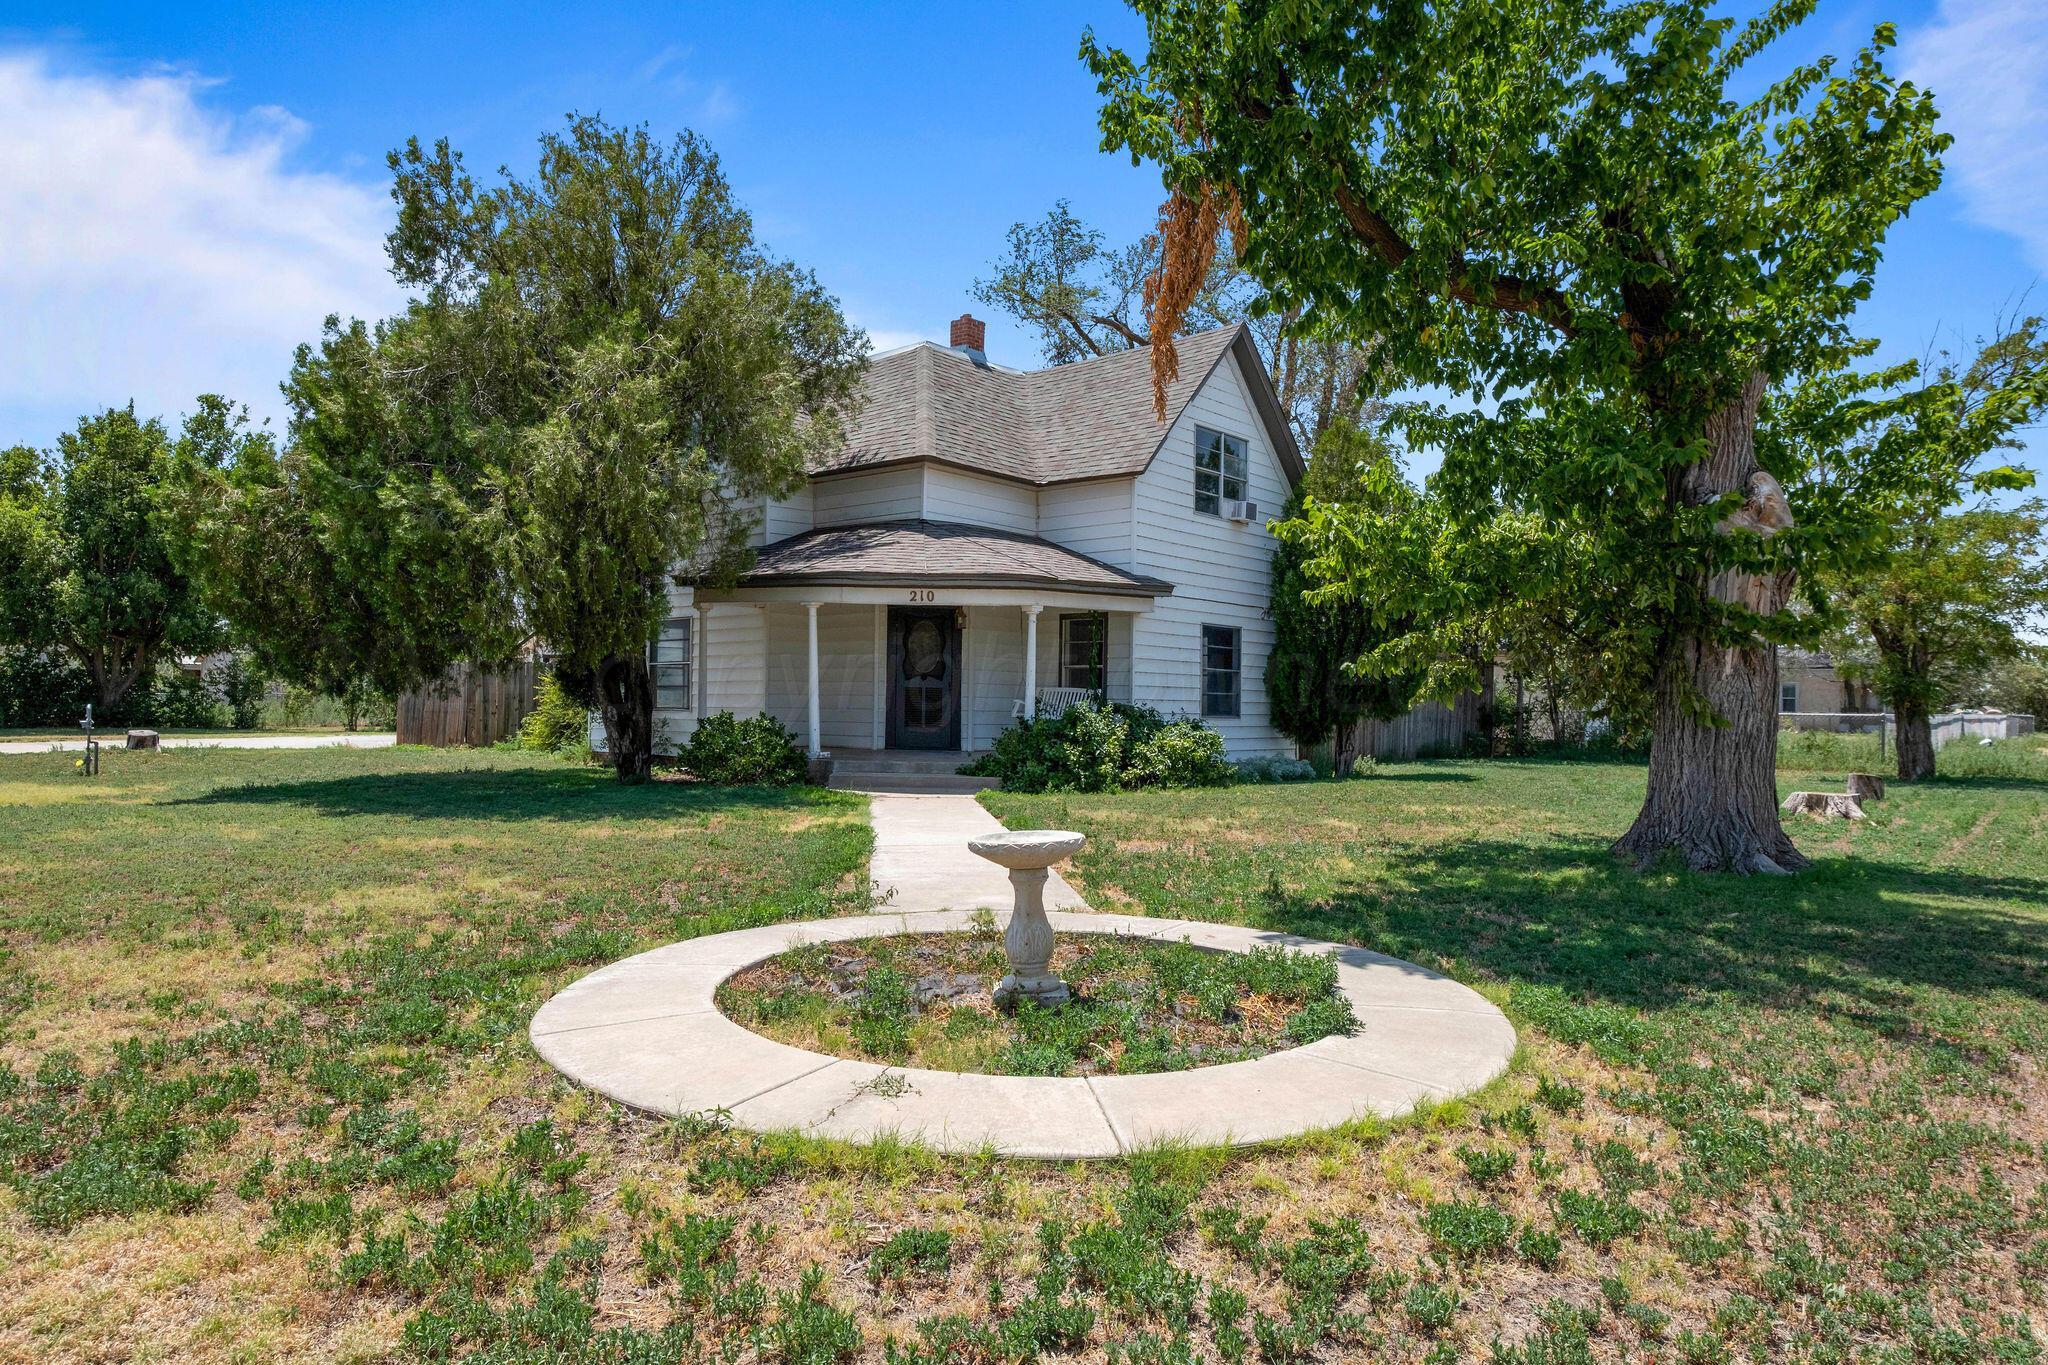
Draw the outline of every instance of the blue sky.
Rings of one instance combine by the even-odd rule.
[[[1141,36],[1129,12],[1109,3],[1002,6],[616,5],[595,16],[555,6],[374,4],[146,5],[15,0],[0,20],[0,443],[46,444],[85,409],[134,398],[142,409],[175,416],[202,390],[220,390],[272,416],[293,343],[314,337],[325,312],[374,315],[394,307],[379,240],[389,213],[383,155],[410,135],[450,138],[478,170],[530,167],[534,137],[571,109],[706,134],[773,248],[814,268],[880,346],[943,334],[1014,221],[1039,216],[1059,196],[1116,239],[1148,226],[1159,196],[1155,177],[1099,150],[1093,87],[1074,55],[1083,28],[1132,44]],[[2048,271],[2048,181],[2037,146],[2048,131],[2048,46],[2026,0],[1824,1],[1796,49],[1848,51],[1882,18],[1901,28],[1901,64],[1934,88],[1958,140],[1947,185],[1897,230],[1864,323],[1896,356],[1921,354],[1931,337],[1979,332]],[[1037,363],[1029,338],[991,318],[990,351],[1002,363]]]

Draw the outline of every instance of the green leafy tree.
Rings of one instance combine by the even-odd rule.
[[[147,691],[158,661],[172,654],[206,652],[222,642],[219,622],[172,560],[172,532],[162,502],[174,468],[171,440],[160,420],[138,420],[132,405],[86,417],[47,455],[19,446],[0,453],[0,644],[66,654],[88,673],[99,714],[107,719],[140,684]]]
[[[601,714],[620,779],[644,779],[651,759],[653,693],[645,656],[676,574],[713,580],[737,567],[749,528],[737,505],[795,487],[813,456],[838,445],[866,345],[811,275],[762,251],[709,146],[689,132],[669,142],[576,116],[561,133],[543,137],[535,175],[480,188],[448,145],[409,145],[390,157],[399,217],[388,243],[395,277],[417,295],[405,314],[374,327],[331,323],[318,348],[303,347],[286,390],[294,412],[285,450],[196,463],[201,540],[234,547],[236,618],[271,657],[330,683],[358,666],[385,689],[433,678],[458,659],[495,660],[530,639],[551,655],[557,683]],[[274,537],[339,621],[277,624],[263,607],[261,547]]]
[[[1883,569],[1857,578],[1840,596],[1850,621],[1832,651],[1844,672],[1869,682],[1895,714],[1898,777],[1903,781],[1925,780],[1935,773],[1930,717],[1943,706],[1968,698],[1973,686],[1996,665],[2021,659],[2024,642],[2019,632],[2048,609],[2048,503],[2035,499],[2011,508],[1987,506],[1931,517],[1902,527],[1899,545]]]
[[[1362,670],[1355,666],[1401,627],[1380,624],[1370,605],[1354,597],[1316,593],[1321,585],[1308,573],[1304,540],[1282,532],[1272,563],[1271,611],[1276,636],[1266,664],[1265,687],[1275,726],[1302,745],[1331,742],[1334,770],[1346,773],[1353,755],[1346,743],[1361,719],[1390,720],[1404,713],[1413,701],[1417,678]],[[1325,429],[1313,450],[1303,482],[1282,517],[1282,527],[1297,516],[1307,497],[1327,506],[1343,506],[1365,498],[1392,517],[1413,509],[1418,497],[1405,481],[1392,448],[1380,434],[1340,421]]]
[[[1842,518],[1802,518],[1754,444],[1758,409],[1774,381],[1837,369],[1862,352],[1849,329],[1892,223],[1938,184],[1943,146],[1930,97],[1885,70],[1890,27],[1846,64],[1820,58],[1761,82],[1747,68],[1813,8],[1813,0],[1787,0],[1738,25],[1700,0],[1544,0],[1515,6],[1464,0],[1423,7],[1404,0],[1135,0],[1150,40],[1141,58],[1085,38],[1082,50],[1102,88],[1105,143],[1159,166],[1166,188],[1161,272],[1149,294],[1157,382],[1175,372],[1174,324],[1201,288],[1224,230],[1275,307],[1298,307],[1329,331],[1380,341],[1370,352],[1380,384],[1441,384],[1471,400],[1465,409],[1417,408],[1402,419],[1410,440],[1443,452],[1433,487],[1456,520],[1481,524],[1504,510],[1584,538],[1583,553],[1556,562],[1612,605],[1611,642],[1639,636],[1654,720],[1646,802],[1615,851],[1641,865],[1671,849],[1694,868],[1785,872],[1805,864],[1776,815],[1776,642],[1805,638],[1817,627],[1788,609],[1801,576],[1845,546],[1867,545],[1858,507],[1829,504]],[[1349,571],[1338,537],[1321,565],[1348,592],[1371,597],[1378,585]],[[1562,592],[1560,581],[1515,584],[1516,591]]]
[[[1150,321],[1143,310],[1146,282],[1159,272],[1163,238],[1153,231],[1124,246],[1105,246],[1103,233],[1082,222],[1063,198],[1038,222],[1018,222],[1008,231],[1007,250],[973,286],[976,299],[1013,317],[1037,334],[1046,361],[1061,364],[1150,345]],[[1298,308],[1267,308],[1264,292],[1226,252],[1217,252],[1202,285],[1177,325],[1183,333],[1243,322],[1251,329],[1299,446],[1311,450],[1326,427],[1338,420],[1371,422],[1379,413],[1365,389],[1365,350],[1343,336],[1310,328]]]
[[[1943,351],[1930,364],[1908,364],[1869,376],[1823,376],[1774,401],[1762,434],[1768,455],[1782,464],[1905,469],[1914,477],[1889,479],[1891,509],[1874,558],[1817,578],[1809,595],[1833,627],[1828,646],[1847,674],[1870,682],[1895,713],[1899,779],[1921,780],[1935,773],[1930,716],[1942,706],[1962,699],[1991,665],[2018,656],[2023,628],[2048,604],[2048,579],[2042,574],[2043,505],[2037,501],[2000,508],[1990,496],[2033,486],[2031,470],[1988,461],[2020,446],[2019,434],[2048,409],[2048,341],[2042,318],[2002,321],[1968,360]]]

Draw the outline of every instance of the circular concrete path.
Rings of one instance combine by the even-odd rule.
[[[1078,1078],[1011,1077],[886,1066],[810,1052],[769,1040],[726,1018],[713,1003],[717,985],[741,969],[806,943],[969,929],[972,912],[939,911],[851,917],[748,929],[680,942],[611,964],[575,982],[544,1004],[529,1029],[539,1054],[571,1078],[627,1105],[664,1116],[725,1110],[739,1126],[858,1141],[894,1133],[943,1151],[1060,1159],[1110,1157],[1162,1143],[1243,1144],[1270,1141],[1366,1116],[1396,1117],[1423,1101],[1469,1092],[1504,1072],[1515,1046],[1515,1032],[1500,1011],[1479,994],[1437,973],[1369,951],[1234,926],[1109,914],[1053,913],[1053,926],[1061,933],[1124,934],[1238,952],[1273,945],[1336,955],[1339,983],[1362,1024],[1357,1032],[1248,1061],[1172,1073]]]

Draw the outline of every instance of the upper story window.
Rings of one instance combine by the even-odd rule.
[[[1241,438],[1197,426],[1194,484],[1194,504],[1196,512],[1221,515],[1223,501],[1244,501],[1248,495],[1248,458],[1246,442]]]
[[[1235,717],[1240,714],[1241,632],[1236,628],[1204,624],[1202,631],[1202,715],[1218,717]]]
[[[1106,691],[1107,613],[1063,614],[1060,619],[1060,685],[1065,688],[1086,689],[1099,694]]]
[[[657,638],[649,644],[648,659],[654,691],[654,706],[659,709],[692,709],[693,617],[682,616],[666,619]]]

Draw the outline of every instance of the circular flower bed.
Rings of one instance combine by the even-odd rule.
[[[1075,1000],[1053,1009],[1022,1001],[1013,1012],[997,1009],[990,993],[1007,969],[1000,935],[990,921],[967,933],[934,933],[805,945],[745,969],[719,986],[716,1003],[733,1020],[781,1043],[845,1057],[946,1071],[1035,1076],[1109,1075],[1183,1070],[1255,1058],[1355,1029],[1351,1005],[1337,989],[1337,964],[1328,956],[1268,947],[1245,953],[1207,951],[1189,944],[1101,934],[1060,936],[1052,967],[1075,991]]]

